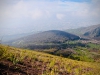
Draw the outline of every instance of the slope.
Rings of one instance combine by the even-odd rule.
[[[64,42],[68,40],[75,40],[79,39],[79,37],[75,35],[62,31],[58,30],[49,30],[51,31],[46,31],[39,33],[27,36],[28,37],[19,38],[21,39],[14,40],[10,42],[11,44],[9,45],[18,46],[24,46],[22,47],[26,46],[30,46],[31,44],[31,46],[36,45],[45,45],[46,43],[46,46],[48,42],[48,44],[52,43],[55,44]]]
[[[76,29],[70,29],[66,31],[80,36],[86,36],[91,38],[98,37],[100,36],[100,24],[99,24],[97,25],[96,25],[85,27],[80,28]]]
[[[89,31],[85,33],[84,32],[84,36],[87,36],[95,39],[100,40],[100,27],[98,27],[93,30]]]
[[[48,54],[34,51],[22,49],[15,48],[7,46],[0,45],[0,75],[8,75],[6,74],[11,75],[15,74],[24,75],[99,75],[100,73],[100,63],[94,63],[96,62],[92,63],[88,62],[77,61],[69,59],[56,56],[55,56]]]

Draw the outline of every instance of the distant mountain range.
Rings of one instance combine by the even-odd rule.
[[[34,32],[36,31],[33,32],[23,33],[8,35],[10,34],[6,35],[0,36],[0,40],[2,40],[2,42],[5,42],[17,39],[23,37],[34,34],[41,32],[39,31]]]
[[[25,37],[15,40],[9,42],[10,45],[17,46],[23,46],[36,45],[43,45],[48,43],[48,44],[52,43],[55,44],[64,42],[70,40],[78,40],[79,38],[80,37],[73,34],[68,33],[63,31],[57,30],[48,30],[50,31],[46,31],[35,34],[29,35]]]
[[[7,42],[5,43],[12,46],[21,47],[26,47],[26,49],[28,45],[29,46],[37,45],[35,46],[40,45],[57,45],[57,44],[65,42],[71,40],[76,40],[80,39],[80,37],[83,39],[93,39],[100,40],[100,24],[96,25],[85,27],[80,28],[76,29],[69,29],[65,31],[55,30],[53,30],[45,31],[33,34],[32,33],[29,35],[25,34],[25,36],[17,38],[17,39]]]
[[[90,38],[95,39],[100,39],[100,24],[99,24],[97,25],[96,25],[85,27],[74,29],[70,29],[66,30],[67,32],[72,33],[79,36],[88,38],[92,39]]]

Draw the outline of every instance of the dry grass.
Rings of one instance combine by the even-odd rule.
[[[7,74],[13,75],[15,73],[18,75],[100,75],[100,63],[90,62],[86,62],[73,60],[66,58],[61,57],[48,54],[40,52],[39,52],[28,50],[15,48],[7,46],[0,45],[0,65],[3,66],[8,64],[10,65],[5,67],[8,67],[7,70],[3,67],[1,68],[0,67],[0,72],[1,72],[0,74]],[[12,71],[11,68],[15,69],[15,71]],[[5,63],[5,61],[7,62],[9,63]],[[3,68],[3,71],[2,69]]]

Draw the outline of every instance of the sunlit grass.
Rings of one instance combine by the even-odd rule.
[[[46,66],[46,70],[44,70],[42,71],[42,75],[58,75],[64,73],[66,73],[76,75],[100,75],[100,63],[90,62],[78,61],[66,58],[61,57],[48,54],[40,52],[28,50],[15,48],[7,46],[0,45],[0,60],[6,59],[12,62],[14,63],[12,64],[24,63],[24,60],[26,60],[34,64],[35,61],[42,62],[43,65]],[[33,68],[35,68],[34,65]],[[38,68],[40,67],[35,67]]]

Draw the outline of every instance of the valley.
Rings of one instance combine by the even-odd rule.
[[[96,75],[100,74],[99,70],[100,70],[99,65],[100,67],[100,40],[99,30],[98,28],[100,27],[95,27],[95,29],[93,25],[93,29],[88,31],[85,30],[84,34],[79,35],[68,32],[59,30],[51,30],[38,33],[34,34],[32,34],[15,39],[4,43],[2,43],[6,45],[0,45],[0,66],[2,66],[0,69],[0,74],[3,75],[7,74],[10,75],[16,74],[25,75],[31,74],[38,75],[77,75]],[[89,34],[85,36],[86,33],[90,33]],[[86,29],[90,28],[90,27],[86,27],[88,28]],[[99,26],[100,26],[100,25],[96,25]],[[92,27],[91,25],[91,29]],[[99,36],[96,36],[97,35]],[[62,66],[59,66],[60,65]]]

